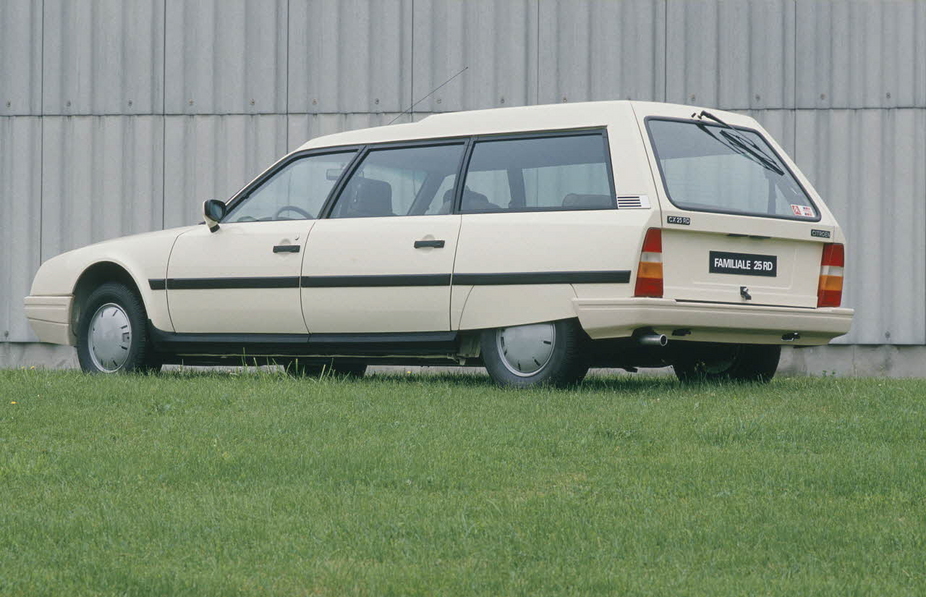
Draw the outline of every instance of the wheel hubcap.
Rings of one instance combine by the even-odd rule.
[[[100,370],[106,372],[114,372],[122,368],[128,357],[132,339],[131,323],[124,309],[115,303],[106,303],[97,310],[91,319],[88,334],[88,346],[90,356],[95,366]]]
[[[550,323],[543,323],[530,325],[511,327],[498,330],[496,336],[498,352],[502,362],[509,371],[517,376],[526,377],[536,374],[544,368],[551,360],[555,343],[555,326]]]

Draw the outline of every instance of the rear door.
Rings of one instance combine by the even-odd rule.
[[[450,284],[461,216],[451,214],[451,201],[465,146],[462,140],[373,147],[364,155],[341,191],[328,217],[316,222],[307,242],[302,271],[302,308],[310,333],[446,332],[450,330]]]
[[[669,114],[638,114],[656,174],[661,178],[660,199],[663,212],[663,239],[664,297],[678,300],[816,308],[822,245],[834,236],[835,222],[805,181],[799,180],[793,165],[751,119],[724,112],[721,123],[708,116],[692,117],[691,108],[667,107]]]

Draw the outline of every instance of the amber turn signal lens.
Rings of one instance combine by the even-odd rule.
[[[661,298],[663,294],[663,274],[661,229],[651,228],[647,230],[643,242],[637,275],[634,297],[642,297]]]
[[[841,303],[845,257],[843,244],[826,244],[823,248],[821,260],[821,269],[818,288],[818,307],[839,307]]]

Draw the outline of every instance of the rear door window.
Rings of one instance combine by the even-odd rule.
[[[454,194],[456,174],[461,162],[465,145],[461,142],[452,144],[371,149],[352,175],[340,195],[331,213],[331,218],[385,217],[393,216],[432,215],[450,213]]]
[[[680,209],[816,221],[821,217],[809,197],[781,159],[758,132],[747,129],[731,130],[724,126],[699,122],[649,118],[646,123],[669,200]]]
[[[606,139],[602,132],[596,132],[522,138],[482,139],[476,141],[467,171],[461,207],[462,213],[537,211],[548,211],[570,209],[603,209],[616,207],[612,188]]]

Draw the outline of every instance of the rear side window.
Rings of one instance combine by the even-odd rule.
[[[573,209],[604,209],[616,207],[612,189],[605,135],[597,133],[540,137],[478,140],[475,144],[466,175],[461,207],[463,213],[539,211]]]
[[[748,129],[731,130],[720,125],[699,122],[666,120],[651,118],[646,123],[669,199],[677,207],[688,210],[739,214],[816,221],[820,216],[807,195],[788,168],[760,134]]]

